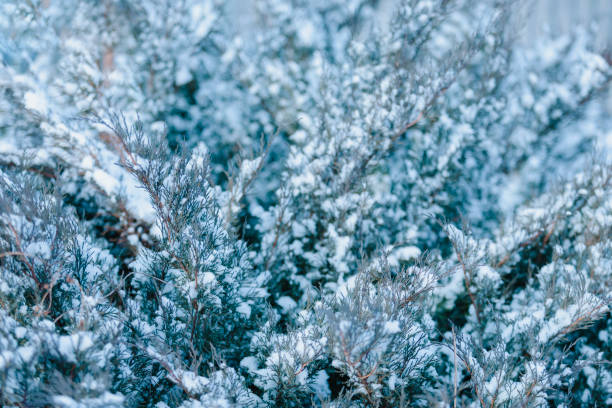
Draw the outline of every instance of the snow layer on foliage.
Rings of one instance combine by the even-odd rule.
[[[67,336],[60,336],[58,340],[58,350],[68,361],[77,362],[77,354],[85,352],[94,345],[92,340],[93,334],[89,332],[81,332],[79,333]]]
[[[288,313],[290,312],[297,307],[297,303],[290,297],[286,296],[281,296],[277,301],[278,305],[282,308],[283,313]]]
[[[610,319],[612,202],[609,163],[593,161],[588,153],[597,140],[612,147],[609,116],[595,98],[610,80],[609,62],[590,47],[588,31],[520,47],[511,42],[515,3],[494,1],[404,0],[390,20],[376,26],[383,0],[258,0],[253,6],[252,32],[242,36],[235,17],[218,0],[124,2],[0,1],[0,62],[0,405],[191,407],[339,406],[426,406],[455,396],[458,405],[564,406],[566,390],[578,396],[571,404],[609,404],[610,371],[590,362],[612,360]],[[560,168],[567,172],[568,182],[557,181]]]
[[[24,98],[24,103],[26,108],[34,111],[40,114],[45,115],[48,111],[48,102],[45,97],[45,96],[40,93],[36,93],[31,91],[25,93]]]
[[[75,400],[71,397],[62,395],[54,396],[52,400],[55,406],[63,408],[74,408],[85,407],[100,408],[107,407],[111,408],[116,407],[118,408],[124,406],[124,398],[123,396],[106,392],[102,396],[95,398],[87,398],[80,400]]]
[[[395,320],[391,321],[385,322],[384,329],[388,334],[395,334],[399,332],[400,332],[400,328],[399,323]]]
[[[198,375],[190,371],[175,370],[171,376],[171,380],[180,383],[189,393],[196,394],[201,394],[209,383],[209,379]]]

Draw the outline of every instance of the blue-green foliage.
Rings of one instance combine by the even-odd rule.
[[[612,167],[609,162],[610,120],[600,99],[612,76],[610,62],[591,46],[591,33],[578,29],[571,35],[522,45],[517,39],[522,14],[517,2],[457,0],[255,0],[232,5],[218,0],[79,1],[75,0],[7,0],[0,3],[0,404],[9,407],[406,407],[410,406],[533,407],[587,407],[612,405],[612,319]]]

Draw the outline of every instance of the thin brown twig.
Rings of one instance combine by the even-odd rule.
[[[480,394],[478,387],[478,385],[474,383],[474,389],[477,397],[480,403],[482,408],[486,408],[486,405],[483,399]],[[473,372],[469,364],[466,360],[463,360],[467,370],[471,377],[473,374]]]
[[[23,251],[20,238],[16,230],[10,222],[7,222],[7,225],[11,231],[15,239],[15,244],[18,250],[14,252],[19,252],[22,260],[27,267],[30,273],[31,278],[34,280],[38,287],[42,286],[41,285],[39,280],[37,277],[33,266]]]
[[[24,256],[26,255],[22,252],[16,251],[7,251],[9,252],[0,253],[0,258],[4,257],[13,256]]]
[[[471,280],[464,261],[454,241],[450,240],[458,260],[462,268],[464,276],[464,284],[468,295],[475,310],[475,312],[478,323],[481,323],[480,314],[479,309],[477,305],[475,296],[471,290]]]

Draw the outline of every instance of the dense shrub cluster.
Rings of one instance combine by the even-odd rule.
[[[8,407],[406,407],[410,406],[531,407],[602,407],[612,405],[612,166],[605,152],[593,153],[612,127],[599,99],[612,77],[610,61],[590,46],[591,33],[578,30],[571,36],[539,40],[526,47],[516,43],[522,18],[521,4],[508,0],[399,0],[388,19],[377,0],[259,0],[249,3],[250,28],[241,28],[221,0],[85,0],[5,0],[0,5],[0,405]]]

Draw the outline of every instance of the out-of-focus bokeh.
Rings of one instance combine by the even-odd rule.
[[[608,0],[534,0],[529,6],[529,12],[526,31],[524,35],[524,42],[529,40],[548,31],[554,34],[563,34],[569,32],[578,25],[583,25],[587,27],[595,27],[597,31],[597,45],[603,48],[609,48],[612,43],[612,1]]]
[[[522,33],[521,40],[527,43],[545,34],[561,35],[569,33],[578,26],[582,26],[587,29],[591,29],[596,32],[595,41],[597,47],[604,51],[608,58],[612,58],[612,14],[612,1],[608,0],[532,0],[529,5],[525,28]],[[612,92],[608,91],[606,102],[608,110],[612,113]]]
[[[595,41],[596,47],[604,51],[604,55],[612,59],[612,6],[612,0],[517,0],[517,10],[523,10],[524,18],[519,19],[518,28],[521,41],[527,44],[547,34],[560,35],[569,34],[579,26],[595,32]],[[229,8],[235,12],[242,27],[247,29],[256,23],[253,14],[253,0],[228,0]],[[387,21],[390,17],[392,11],[398,0],[380,0],[380,21]],[[608,108],[612,113],[612,92],[608,92],[608,96],[605,100]]]
[[[578,25],[597,29],[597,44],[603,48],[609,48],[612,43],[612,0],[519,0],[517,4],[517,9],[525,9],[526,15],[522,39],[527,42],[548,32],[554,34],[564,34],[570,32]],[[228,0],[229,5],[239,18],[241,24],[247,26],[253,23],[253,0]],[[381,19],[385,19],[392,10],[397,0],[380,0]]]

